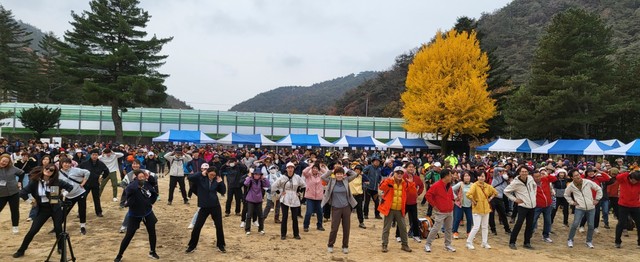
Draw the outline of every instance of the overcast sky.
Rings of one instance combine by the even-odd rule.
[[[453,26],[457,17],[466,16],[477,18],[484,12],[490,13],[506,5],[511,0],[333,0],[329,1],[313,0],[142,0],[141,5],[152,17],[146,31],[151,35],[174,38],[162,51],[170,56],[160,71],[171,75],[166,81],[167,93],[175,96],[197,109],[227,110],[232,106],[257,94],[282,86],[301,85],[305,86],[353,73],[372,70],[378,71],[388,69],[393,63],[396,56],[412,49],[430,40],[438,29],[446,30]],[[51,31],[60,37],[70,28],[71,10],[79,13],[89,8],[89,0],[3,0],[1,4],[12,11],[16,19],[29,23],[45,31]]]

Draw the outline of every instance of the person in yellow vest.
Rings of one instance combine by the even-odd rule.
[[[388,252],[388,240],[392,222],[396,221],[397,227],[401,229],[399,232],[402,245],[402,250],[408,252],[412,252],[412,250],[409,246],[405,220],[404,219],[407,196],[408,192],[417,190],[412,176],[408,176],[407,178],[403,178],[404,174],[404,169],[399,166],[394,169],[393,176],[391,176],[382,181],[379,188],[383,193],[382,199],[378,209],[384,216],[384,224],[382,236],[382,252]]]
[[[445,158],[445,161],[448,161],[450,165],[454,167],[458,164],[458,160],[453,151],[451,151],[450,155]]]
[[[350,190],[357,203],[356,208],[355,206],[357,216],[359,223],[360,228],[366,229],[364,222],[363,210],[364,192],[362,185],[363,185],[363,178],[362,173],[363,167],[360,165],[356,165],[354,168],[355,173],[357,174],[356,178],[349,183]]]
[[[490,203],[492,199],[498,195],[497,191],[489,183],[485,183],[486,177],[486,173],[480,173],[477,178],[477,182],[473,183],[470,189],[466,194],[467,198],[471,200],[472,204],[473,223],[473,227],[467,238],[467,248],[471,250],[475,249],[473,245],[473,241],[481,226],[482,228],[482,247],[489,250],[491,247],[488,243],[488,235],[489,229],[488,225],[489,219],[489,215],[491,211],[491,207]]]

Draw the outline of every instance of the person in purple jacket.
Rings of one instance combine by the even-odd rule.
[[[257,216],[259,225],[258,230],[261,235],[265,235],[264,228],[264,219],[263,214],[262,205],[264,194],[264,188],[270,188],[270,181],[263,176],[261,169],[257,168],[252,171],[252,175],[247,177],[244,182],[244,185],[248,187],[247,192],[245,197],[247,208],[246,221],[251,221],[251,217]],[[251,223],[246,223],[245,226],[246,235],[250,235],[251,227]]]

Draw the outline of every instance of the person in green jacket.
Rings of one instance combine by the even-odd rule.
[[[458,160],[453,151],[451,151],[450,155],[445,158],[444,160],[449,163],[452,167],[454,167],[458,164]]]

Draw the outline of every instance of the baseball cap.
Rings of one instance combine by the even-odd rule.
[[[286,167],[291,167],[289,166],[294,167],[295,167],[295,164],[291,162],[288,162],[286,165]]]
[[[253,172],[251,173],[254,174],[262,174],[261,168],[254,168]]]
[[[152,152],[148,152],[147,156],[148,155],[149,156],[153,156],[156,155]]]
[[[405,156],[402,160],[402,162],[409,162],[409,159],[406,157]]]
[[[204,163],[201,165],[201,169],[208,169],[210,167],[208,163]]]
[[[436,167],[441,167],[442,166],[440,162],[436,162],[432,165]]]
[[[400,166],[398,166],[394,168],[394,172],[400,172],[404,173],[404,169]]]

